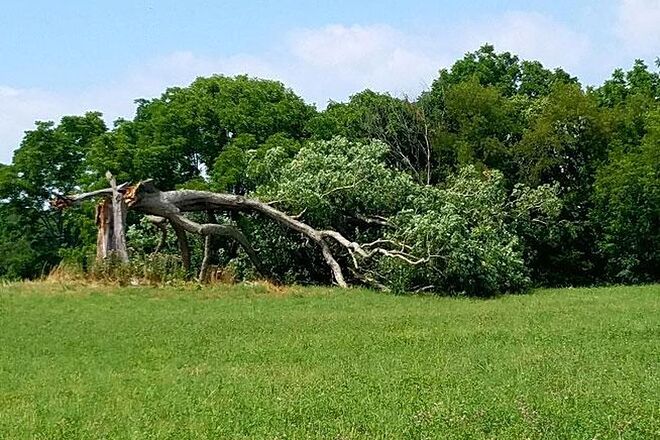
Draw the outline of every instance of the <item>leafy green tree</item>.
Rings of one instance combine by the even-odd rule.
[[[647,123],[648,132],[637,150],[623,153],[617,152],[609,163],[601,168],[597,173],[594,192],[595,206],[593,213],[593,220],[603,231],[598,240],[598,249],[606,261],[606,275],[610,281],[625,282],[640,282],[660,279],[660,108],[648,116]]]
[[[648,113],[657,107],[660,97],[660,74],[656,72],[650,72],[647,66],[640,60],[636,60],[632,69],[626,73],[621,69],[617,69],[613,72],[612,77],[601,86],[591,91],[601,106],[612,133],[610,150],[632,151],[638,147],[646,133],[646,122]]]
[[[553,71],[545,68],[539,61],[529,61],[525,60],[520,63],[520,75],[517,84],[516,93],[533,99],[549,95],[553,90],[554,87],[560,84],[579,84],[577,78],[571,76],[559,67]]]
[[[599,264],[594,248],[595,230],[589,219],[589,215],[592,187],[596,170],[606,160],[609,140],[609,131],[595,99],[574,85],[558,85],[546,99],[540,112],[526,131],[516,149],[519,172],[517,180],[528,185],[553,184],[559,185],[564,206],[563,212],[557,223],[548,228],[547,240],[536,243],[534,253],[539,258],[532,266],[538,269],[535,278],[547,283],[556,284],[585,283],[597,276]]]
[[[430,89],[421,95],[417,104],[428,118],[434,152],[436,157],[435,172],[441,181],[462,166],[471,164],[484,169],[500,169],[510,181],[515,181],[517,165],[513,158],[514,146],[519,142],[523,132],[537,116],[540,101],[547,97],[557,85],[578,83],[576,79],[560,69],[551,72],[536,61],[520,61],[518,57],[507,52],[497,53],[492,45],[485,45],[475,52],[467,54],[449,69],[442,69]]]
[[[366,142],[377,139],[389,146],[389,154],[385,157],[391,165],[408,173],[420,183],[428,184],[435,181],[432,173],[437,163],[436,155],[431,144],[432,135],[430,126],[423,109],[405,99],[400,99],[387,94],[377,93],[370,90],[366,90],[352,96],[347,103],[331,103],[328,108],[310,121],[309,130],[316,139],[328,140],[338,135],[348,139]]]
[[[496,87],[504,97],[511,97],[518,94],[536,98],[549,94],[554,86],[558,84],[577,84],[577,80],[561,69],[549,70],[545,68],[537,61],[521,61],[517,56],[507,52],[497,53],[492,45],[486,44],[476,51],[468,53],[461,59],[455,62],[450,69],[441,69],[438,77],[434,80],[430,89],[422,94],[421,99],[426,105],[436,111],[436,117],[442,112],[445,94],[449,88],[467,81],[474,80],[483,86]]]
[[[542,111],[535,120],[530,128],[526,130],[521,141],[517,146],[517,158],[520,168],[520,180],[533,185],[545,183],[557,183],[566,191],[572,192],[588,188],[596,168],[605,159],[607,152],[608,132],[596,102],[578,87],[571,85],[563,85],[557,87],[548,98]]]
[[[0,207],[4,220],[0,229],[0,241],[9,247],[13,241],[19,245],[14,255],[0,263],[0,273],[5,272],[8,276],[21,277],[40,275],[58,262],[62,252],[83,248],[94,241],[93,217],[90,205],[64,212],[48,210],[48,202],[52,195],[69,193],[80,187],[87,171],[85,157],[94,141],[106,131],[106,127],[99,113],[88,113],[83,116],[64,116],[58,125],[51,122],[38,122],[35,129],[27,132],[19,148],[15,153],[12,165],[0,168]]]
[[[247,187],[247,177],[246,173],[250,154],[257,150],[257,140],[252,134],[241,134],[232,139],[219,155],[216,160],[211,175],[212,180],[216,189],[222,192],[231,192],[237,194],[245,194]]]
[[[120,124],[112,135],[103,140],[96,151],[95,169],[100,177],[110,167],[121,166],[130,161],[133,179],[153,178],[161,188],[168,189],[203,176],[208,171],[213,170],[220,155],[228,147],[231,151],[226,154],[236,158],[240,149],[235,140],[249,136],[258,144],[262,144],[272,135],[282,133],[291,138],[298,140],[306,137],[305,126],[315,110],[280,82],[250,78],[246,76],[226,77],[217,75],[206,78],[199,78],[187,87],[170,88],[159,98],[138,101],[137,113],[133,121]],[[119,157],[113,158],[112,143],[118,143]]]
[[[86,172],[85,156],[94,140],[106,131],[106,127],[99,113],[88,113],[83,116],[66,116],[61,119],[60,124],[56,126],[51,122],[36,122],[36,129],[27,132],[19,148],[15,153],[13,160],[12,167],[17,177],[21,179],[19,187],[24,200],[29,200],[33,207],[38,208],[49,199],[53,191],[62,193],[69,192],[79,184],[79,178]],[[15,198],[20,197],[18,193]]]
[[[97,137],[91,144],[85,159],[88,171],[82,180],[89,186],[104,186],[108,183],[104,175],[109,170],[121,182],[129,181],[136,178],[138,174],[134,162],[135,146],[137,142],[137,136],[134,124],[130,121],[120,119],[115,122],[113,130],[104,133]]]
[[[295,156],[301,149],[301,142],[281,133],[278,133],[270,137],[255,150],[251,152],[246,170],[248,185],[247,183],[248,191],[254,191],[258,187],[268,185],[280,179],[284,168]]]
[[[515,122],[514,106],[494,86],[482,86],[475,78],[450,87],[446,93],[444,115],[436,139],[441,151],[453,150],[456,155],[457,165],[462,166],[473,164],[483,168],[499,169],[509,173],[512,169],[512,145],[521,136]]]
[[[264,200],[277,200],[279,206],[290,212],[303,212],[301,217],[313,225],[320,227],[334,227],[341,231],[350,231],[358,225],[366,226],[370,224],[362,220],[375,216],[390,216],[402,209],[407,197],[416,186],[410,176],[388,167],[385,160],[389,149],[387,145],[379,141],[372,141],[367,143],[353,142],[341,137],[336,137],[328,141],[319,141],[311,142],[302,147],[293,159],[283,167],[277,180],[257,189],[256,196]]]
[[[276,179],[281,168],[294,157],[300,148],[300,142],[285,135],[279,133],[269,137],[263,144],[258,144],[256,138],[252,135],[239,135],[232,139],[228,145],[217,158],[210,176],[211,184],[211,189],[222,192],[230,192],[236,194],[243,194],[255,190],[257,186],[269,183]]]
[[[509,52],[497,53],[492,45],[486,44],[475,52],[467,53],[462,59],[455,62],[450,69],[442,69],[437,79],[433,83],[429,94],[433,95],[450,86],[456,85],[469,80],[475,79],[479,84],[498,88],[504,96],[510,96],[517,93],[519,80],[521,75],[521,68],[519,58]]]

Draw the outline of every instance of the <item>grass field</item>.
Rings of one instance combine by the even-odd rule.
[[[270,289],[265,286],[208,288],[108,288],[35,283],[0,286],[0,438],[113,438],[350,439],[354,438],[631,439],[660,439],[660,286],[550,290],[486,300],[385,295],[368,291],[312,288]]]

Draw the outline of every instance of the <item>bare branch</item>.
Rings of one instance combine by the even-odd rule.
[[[113,193],[113,188],[105,188],[94,191],[80,194],[63,196],[61,195],[55,195],[50,203],[54,208],[62,209],[92,198],[96,198],[100,196],[111,197]],[[117,192],[123,193],[130,184],[130,182],[126,182],[116,187]]]
[[[348,239],[338,232],[331,230],[318,230],[298,219],[299,216],[291,216],[266,203],[239,195],[190,190],[182,190],[161,192],[149,181],[143,181],[137,185],[123,188],[123,200],[128,207],[149,216],[150,221],[164,225],[165,219],[171,223],[177,236],[185,269],[190,267],[190,252],[187,241],[186,232],[205,236],[205,255],[200,274],[200,280],[204,278],[212,249],[211,236],[226,236],[236,241],[245,251],[257,269],[264,274],[259,258],[246,237],[235,226],[218,224],[214,222],[203,224],[193,221],[184,215],[185,212],[212,212],[216,210],[224,210],[232,212],[246,211],[260,214],[308,238],[319,247],[327,265],[331,271],[334,282],[341,287],[348,287],[341,266],[335,257],[327,239],[329,239],[343,247],[351,258],[356,272],[359,265],[359,259],[366,259],[378,255],[399,259],[411,265],[421,264],[428,261],[431,257],[419,258],[406,251],[411,251],[411,247],[389,240],[379,240],[362,245]],[[74,201],[92,197],[92,194],[107,196],[108,192],[103,190],[71,197],[67,201]],[[399,249],[388,249],[376,246],[385,244]],[[213,214],[209,220],[215,220]],[[382,219],[382,224],[386,223],[386,219]],[[69,206],[63,203],[62,207]]]
[[[153,224],[157,229],[161,231],[161,237],[153,253],[157,253],[163,250],[167,243],[167,235],[168,237],[167,228],[167,220],[164,218],[156,216],[145,216],[149,222]]]

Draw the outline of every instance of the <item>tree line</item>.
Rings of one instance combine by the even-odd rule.
[[[331,102],[324,111],[317,110],[280,82],[243,76],[198,78],[190,86],[169,88],[158,98],[138,101],[133,120],[120,119],[108,128],[98,112],[63,117],[59,122],[40,122],[26,133],[10,164],[0,167],[0,278],[36,278],[64,261],[90,271],[96,238],[93,201],[62,211],[49,208],[51,197],[107,187],[105,175],[108,170],[121,182],[151,179],[160,190],[193,189],[247,196],[266,203],[314,227],[336,231],[358,243],[377,243],[396,255],[374,255],[349,275],[354,281],[400,291],[433,291],[484,295],[524,289],[532,285],[562,285],[647,282],[660,280],[660,74],[638,60],[629,70],[617,69],[600,87],[583,87],[576,78],[561,69],[549,70],[537,61],[528,61],[486,45],[439,72],[429,89],[413,100],[367,90],[355,94],[346,102]],[[326,283],[331,281],[319,251],[302,235],[248,212],[227,212],[216,221],[239,228],[259,254],[266,276],[282,282]],[[160,243],[151,225],[129,212],[128,241],[132,255],[178,255],[175,243]],[[217,239],[214,263],[245,279],[257,275],[241,246]],[[337,250],[344,267],[351,267],[351,252]],[[194,250],[192,259],[202,259],[201,253]]]

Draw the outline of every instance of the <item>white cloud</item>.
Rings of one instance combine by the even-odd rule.
[[[634,48],[638,54],[645,55],[647,54],[655,56],[660,55],[660,0],[623,0],[619,2],[618,13],[618,19],[616,27],[617,34],[630,48]]]
[[[283,42],[274,42],[273,51],[261,54],[242,54],[226,57],[207,57],[188,52],[176,52],[164,57],[149,60],[128,70],[115,81],[71,93],[54,93],[49,91],[21,89],[0,86],[0,162],[10,162],[12,150],[17,147],[25,130],[32,128],[34,120],[57,120],[65,114],[80,114],[90,110],[103,111],[108,123],[120,116],[131,118],[135,110],[134,99],[156,97],[170,86],[187,85],[198,76],[206,76],[216,73],[231,75],[245,73],[249,75],[280,80],[307,100],[323,107],[329,99],[344,100],[350,95],[366,88],[402,95],[415,96],[429,85],[441,67],[445,67],[468,50],[474,50],[487,41],[495,44],[498,51],[509,50],[527,58],[538,59],[551,67],[560,65],[569,69],[579,64],[590,46],[585,37],[554,21],[535,13],[508,13],[487,22],[470,23],[437,31],[432,37],[416,33],[408,33],[383,25],[332,25],[311,29],[301,29],[291,32]]]
[[[294,32],[291,38],[292,52],[300,59],[312,66],[327,68],[348,68],[353,69],[372,68],[374,63],[382,60],[391,50],[395,40],[399,39],[401,35],[393,29],[387,26],[362,26],[356,25],[348,27],[341,25],[332,25],[317,29],[307,29]]]
[[[426,50],[428,43],[423,36],[407,34],[387,26],[382,25],[360,26],[329,25],[321,28],[300,30],[292,33],[289,39],[289,46],[294,68],[287,72],[288,80],[306,96],[323,106],[328,99],[345,99],[351,94],[366,88],[398,94],[415,95],[424,88],[437,73],[438,69],[447,62],[438,52]]]
[[[498,51],[509,51],[525,59],[532,59],[540,61],[549,68],[560,67],[573,71],[579,68],[590,51],[590,43],[587,37],[548,17],[534,12],[510,12],[487,22],[476,23],[465,26],[465,30],[460,39],[467,51],[484,42],[488,42],[494,45]]]
[[[34,128],[34,122],[38,120],[58,120],[63,116],[69,114],[82,114],[87,111],[101,111],[108,124],[120,117],[131,118],[136,108],[134,102],[136,98],[150,98],[160,95],[167,87],[187,85],[197,77],[221,72],[230,75],[248,72],[254,76],[273,77],[274,73],[257,58],[246,56],[212,59],[196,56],[188,52],[176,52],[168,56],[151,60],[143,65],[129,70],[120,78],[108,84],[91,87],[70,94],[58,93],[37,89],[20,89],[0,85],[0,163],[10,163],[12,151],[18,147],[25,131]]]
[[[11,159],[11,153],[14,148],[18,147],[24,131],[33,127],[35,120],[49,120],[55,115],[65,114],[68,110],[66,97],[45,91],[34,89],[19,89],[0,86],[0,163],[8,163]]]

